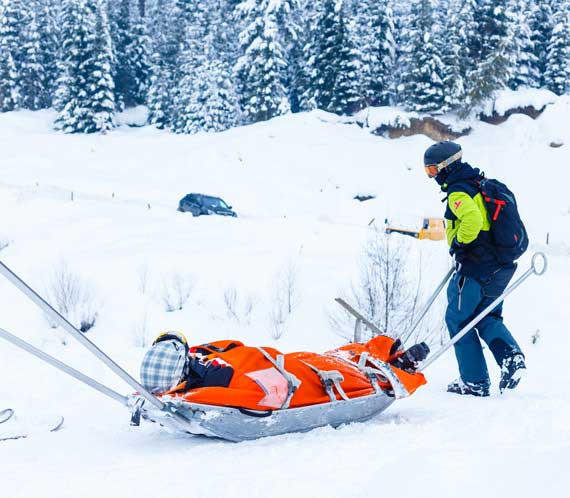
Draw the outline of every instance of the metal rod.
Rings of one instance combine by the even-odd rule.
[[[371,330],[377,335],[384,335],[384,332],[382,331],[373,323],[356,310],[343,299],[341,298],[335,298],[335,301],[343,307],[347,311],[351,314],[358,320],[365,324]]]
[[[69,366],[16,336],[1,328],[0,329],[0,337],[11,343],[15,346],[33,355],[69,375],[109,397],[127,406],[127,397],[120,394]]]
[[[430,298],[427,302],[424,308],[417,317],[414,322],[410,329],[402,339],[402,343],[405,344],[429,310],[429,309],[433,303],[447,283],[455,271],[455,267],[451,267],[445,276]]]
[[[466,325],[452,338],[425,362],[418,371],[422,372],[435,361],[464,336],[510,294],[526,280],[532,274],[539,276],[544,274],[547,268],[547,260],[545,255],[539,252],[534,254],[532,258],[531,267],[517,280],[490,304]],[[539,258],[542,259],[543,265],[540,269],[537,262]]]
[[[46,301],[14,273],[5,265],[0,260],[0,273],[47,314],[50,319],[57,323],[107,366],[130,386],[154,406],[162,410],[165,404],[148,391],[135,379],[117,364],[84,335],[78,330],[59,313]]]

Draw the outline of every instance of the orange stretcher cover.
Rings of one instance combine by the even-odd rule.
[[[210,387],[198,388],[186,391],[184,382],[164,395],[195,403],[247,408],[255,410],[280,409],[283,398],[279,392],[286,385],[286,381],[269,360],[256,348],[242,345],[225,352],[212,352],[206,359],[220,358],[235,370],[229,387]],[[386,362],[391,362],[390,349],[395,340],[385,336],[378,336],[365,343],[352,343],[322,354],[307,352],[292,352],[284,355],[284,369],[302,382],[292,397],[289,407],[292,408],[329,402],[331,400],[314,368],[323,371],[339,371],[345,379],[340,384],[348,399],[374,394],[374,390],[368,378],[357,366],[360,355],[366,351],[373,358]],[[410,394],[427,382],[422,373],[411,373],[392,367],[393,371]],[[262,347],[274,360],[282,353],[271,347]],[[229,341],[217,341],[210,345],[222,349]],[[382,388],[390,389],[390,384],[378,382]],[[335,391],[337,399],[341,399],[339,394]],[[238,341],[230,341],[238,344],[243,344]]]

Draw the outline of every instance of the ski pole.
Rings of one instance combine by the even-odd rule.
[[[16,336],[1,328],[0,329],[0,337],[11,343],[15,346],[31,354],[89,386],[126,406],[127,406],[127,397],[120,394],[69,366],[57,359],[42,351]]]
[[[6,266],[0,260],[0,273],[33,302],[56,323],[60,324],[64,330],[70,334],[101,361],[105,364],[115,373],[155,407],[161,410],[165,409],[165,404],[147,390],[135,379],[117,364],[82,333],[78,330],[38,294]]]
[[[402,343],[405,344],[429,310],[429,309],[433,303],[447,283],[455,271],[455,267],[453,265],[447,273],[442,281],[436,289],[433,294],[427,302],[424,308],[420,313],[416,319],[412,326],[403,339],[402,337]]]
[[[534,274],[540,276],[544,274],[547,269],[547,257],[541,252],[537,252],[532,257],[530,268],[517,280],[490,304],[466,325],[452,338],[424,363],[418,371],[422,372],[464,336],[499,304],[504,301],[506,297],[518,287],[530,276]],[[542,268],[538,264],[538,259],[542,259]]]

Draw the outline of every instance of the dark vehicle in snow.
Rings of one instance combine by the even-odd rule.
[[[225,201],[218,197],[195,193],[190,193],[183,197],[179,202],[178,211],[183,212],[190,212],[194,216],[217,214],[217,215],[237,217],[236,212],[232,210],[232,206],[229,206]]]

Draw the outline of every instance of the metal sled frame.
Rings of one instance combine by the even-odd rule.
[[[157,423],[170,431],[197,434],[220,438],[235,442],[258,439],[262,437],[298,432],[306,432],[319,427],[328,426],[337,427],[348,423],[363,422],[373,418],[385,410],[394,402],[395,398],[383,393],[366,396],[302,407],[270,411],[258,411],[220,406],[198,404],[175,400],[171,401],[162,398],[169,410],[158,410],[152,407],[142,410],[142,418]],[[180,423],[180,418],[171,417],[174,411],[184,419],[184,423]]]
[[[378,389],[377,384],[371,383],[375,388],[375,394],[349,399],[342,399],[314,405],[270,411],[257,411],[240,408],[192,403],[166,396],[159,398],[153,395],[71,324],[46,301],[6,266],[0,260],[0,273],[39,307],[45,313],[125,381],[138,394],[123,396],[19,338],[0,328],[0,337],[129,408],[132,414],[131,425],[137,425],[143,419],[155,422],[172,431],[216,437],[235,442],[294,432],[305,432],[315,428],[329,425],[335,427],[346,423],[366,421],[387,409],[395,400],[408,394],[388,364],[377,360],[373,362],[374,369],[358,364],[368,376],[378,375],[390,383],[393,391],[387,392]],[[546,271],[547,265],[546,257],[541,253],[533,255],[531,267],[500,296],[468,324],[424,364],[422,370],[437,359],[532,274],[541,275]],[[542,268],[537,262],[542,259]]]

